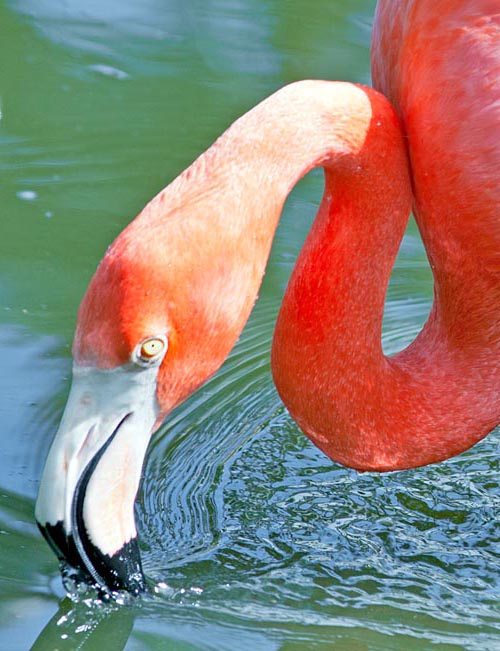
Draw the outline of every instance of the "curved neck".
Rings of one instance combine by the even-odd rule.
[[[443,302],[437,284],[437,298],[429,319],[419,336],[408,348],[392,358],[386,358],[381,351],[381,328],[384,300],[391,269],[406,222],[408,190],[405,165],[398,156],[397,147],[383,143],[387,157],[381,157],[377,133],[368,134],[358,159],[363,158],[363,173],[354,173],[355,165],[346,174],[335,165],[327,166],[325,193],[319,212],[292,274],[277,322],[272,353],[272,364],[275,383],[285,404],[304,432],[331,458],[356,469],[384,471],[420,466],[445,459],[470,447],[495,427],[500,417],[498,390],[500,372],[490,345],[464,346],[456,342],[479,341],[461,330],[461,323],[451,316],[457,300]],[[473,286],[463,286],[460,295],[475,297]],[[492,332],[490,323],[483,323],[483,332],[490,330],[490,343]],[[432,236],[425,242],[432,257]],[[449,278],[444,271],[437,270],[437,277]]]
[[[358,458],[365,426],[357,416],[357,403],[366,398],[366,383],[378,389],[388,366],[381,350],[381,331],[384,301],[389,277],[410,212],[411,192],[404,141],[396,114],[385,98],[372,90],[341,82],[307,81],[285,87],[240,118],[187,170],[154,199],[130,228],[137,232],[145,220],[150,229],[158,221],[158,234],[165,233],[166,259],[175,264],[192,242],[204,242],[197,250],[196,265],[177,269],[173,276],[183,278],[182,290],[167,289],[168,295],[179,295],[177,309],[170,317],[175,326],[176,356],[169,343],[169,369],[159,387],[160,401],[178,403],[217,370],[236,341],[250,313],[264,273],[274,233],[286,198],[294,184],[313,167],[324,166],[326,178],[324,198],[289,284],[277,324],[272,355],[273,375],[282,399],[306,434],[333,459],[359,467],[371,461]],[[185,303],[184,296],[197,297],[195,320],[192,305]],[[381,399],[379,392],[369,397],[374,410]],[[340,432],[346,433],[340,449],[336,445]],[[129,242],[138,241],[141,233],[133,232]],[[202,355],[201,364],[199,350],[210,350],[210,356]],[[353,438],[348,432],[354,428],[360,434]],[[374,441],[379,434],[373,429],[369,434]],[[173,222],[166,222],[165,205]],[[172,246],[176,256],[167,254]]]
[[[492,374],[499,371],[451,347],[452,333],[445,330],[439,304],[416,341],[396,357],[387,359],[380,348],[384,300],[389,278],[410,210],[411,192],[404,141],[397,117],[386,99],[371,89],[338,82],[307,81],[293,84],[273,95],[237,121],[216,143],[153,201],[122,235],[132,249],[141,238],[144,223],[154,230],[157,249],[165,259],[162,295],[169,296],[169,352],[157,387],[164,414],[193,391],[219,368],[240,334],[252,308],[261,282],[277,223],[290,188],[314,166],[324,166],[326,177],[325,193],[319,212],[292,274],[277,323],[272,354],[273,374],[280,396],[304,432],[332,459],[359,469],[390,470],[428,464],[464,450],[489,432],[498,420],[498,398],[492,394]],[[481,392],[484,399],[471,405],[471,397]],[[161,260],[154,260],[155,271],[161,268]]]
[[[169,353],[165,361],[170,367],[159,381],[159,394],[164,413],[180,402],[219,368],[239,336],[254,304],[264,273],[276,227],[288,194],[297,181],[314,167],[322,166],[327,170],[328,188],[335,188],[334,206],[353,213],[355,205],[365,227],[357,228],[358,244],[351,241],[351,253],[346,246],[345,255],[357,270],[359,288],[365,282],[363,293],[356,299],[366,316],[360,322],[380,351],[380,334],[385,288],[410,209],[410,192],[405,149],[398,118],[387,100],[377,92],[350,83],[319,81],[301,81],[283,88],[238,120],[189,168],[159,194],[124,232],[117,242],[118,247],[129,247],[128,258],[138,259],[137,243],[144,240],[144,228],[154,232],[158,258],[153,264],[157,274],[162,270],[161,292],[170,297],[169,316],[172,331],[169,337]],[[378,282],[370,271],[369,250],[384,250]],[[347,214],[332,226],[347,242],[349,225],[355,221]],[[348,286],[352,279],[337,268],[338,281]],[[322,212],[332,199],[330,191],[325,197]],[[138,290],[130,310],[137,312]],[[354,248],[359,245],[364,255],[357,256]],[[381,214],[374,218],[374,205]],[[356,310],[353,292],[352,316]],[[200,355],[200,351],[210,351],[210,355]]]

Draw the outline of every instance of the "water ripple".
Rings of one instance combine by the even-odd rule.
[[[249,622],[339,629],[364,625],[374,634],[401,634],[411,640],[426,639],[436,643],[456,643],[480,624],[484,637],[499,635],[499,525],[495,516],[500,504],[496,434],[466,453],[441,465],[385,475],[358,473],[332,463],[303,436],[280,403],[269,375],[268,348],[276,308],[265,304],[258,307],[245,336],[218,377],[174,415],[169,428],[155,441],[146,470],[143,499],[139,512],[148,574],[169,587],[163,594],[165,609],[190,606],[225,619],[235,619],[248,630]],[[416,335],[414,324],[390,335],[395,339]],[[429,302],[417,301],[409,303],[424,316]],[[463,648],[480,649],[482,644],[477,636]]]

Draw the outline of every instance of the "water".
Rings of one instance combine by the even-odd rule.
[[[500,649],[498,434],[493,434],[469,452],[438,466],[383,476],[356,473],[329,462],[298,430],[281,405],[269,376],[269,349],[275,315],[294,260],[313,217],[321,193],[322,175],[315,172],[300,183],[287,203],[260,298],[243,336],[220,373],[176,412],[155,438],[148,456],[137,511],[145,569],[156,593],[131,607],[97,604],[86,594],[76,604],[65,598],[55,560],[36,530],[32,511],[43,461],[63,407],[69,383],[71,341],[77,306],[94,269],[108,244],[145,202],[201,152],[235,117],[284,83],[307,76],[369,81],[368,48],[373,1],[317,0],[314,5],[296,0],[226,0],[171,2],[10,0],[0,5],[1,182],[3,216],[0,222],[0,415],[3,431],[0,448],[0,650],[104,649],[198,651],[319,651]],[[414,224],[410,224],[391,282],[384,321],[385,351],[395,352],[413,338],[424,321],[432,299],[432,281]]]

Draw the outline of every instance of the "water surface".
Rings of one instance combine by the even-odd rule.
[[[258,304],[239,343],[218,375],[172,415],[150,446],[137,511],[145,569],[157,593],[132,607],[120,608],[65,600],[55,560],[34,526],[33,507],[42,465],[62,410],[69,386],[70,346],[78,304],[97,263],[111,240],[156,192],[188,165],[233,119],[284,83],[309,76],[369,82],[369,37],[374,1],[224,0],[181,2],[105,0],[13,0],[1,3],[1,191],[3,214],[0,223],[0,415],[3,431],[0,444],[0,649],[103,649],[199,651],[419,650],[500,650],[498,434],[494,434],[467,453],[438,466],[387,475],[359,474],[328,461],[300,432],[280,403],[269,374],[269,350],[274,320],[286,282],[321,195],[322,175],[316,171],[299,184],[287,203]],[[431,277],[414,224],[410,224],[391,282],[384,321],[384,347],[389,354],[411,341],[424,321],[432,299]]]

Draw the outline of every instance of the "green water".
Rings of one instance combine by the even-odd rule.
[[[500,649],[500,630],[498,434],[494,434],[466,454],[438,466],[383,476],[355,473],[330,462],[303,437],[280,404],[269,375],[269,349],[275,315],[295,257],[313,217],[321,193],[322,175],[314,172],[297,187],[287,203],[260,298],[243,336],[221,372],[173,415],[154,440],[148,456],[137,511],[145,569],[158,593],[128,608],[105,607],[83,598],[77,604],[65,599],[56,562],[34,526],[33,507],[42,465],[63,407],[69,384],[71,340],[78,304],[96,264],[111,240],[154,194],[197,156],[235,117],[286,82],[311,76],[369,82],[369,43],[373,0],[199,0],[188,2],[160,0],[14,0],[0,2],[1,177],[0,264],[0,644],[2,650],[104,649],[196,651],[319,651]],[[391,353],[412,340],[425,318],[433,294],[430,274],[414,225],[410,225],[390,284],[384,327],[384,347]]]

